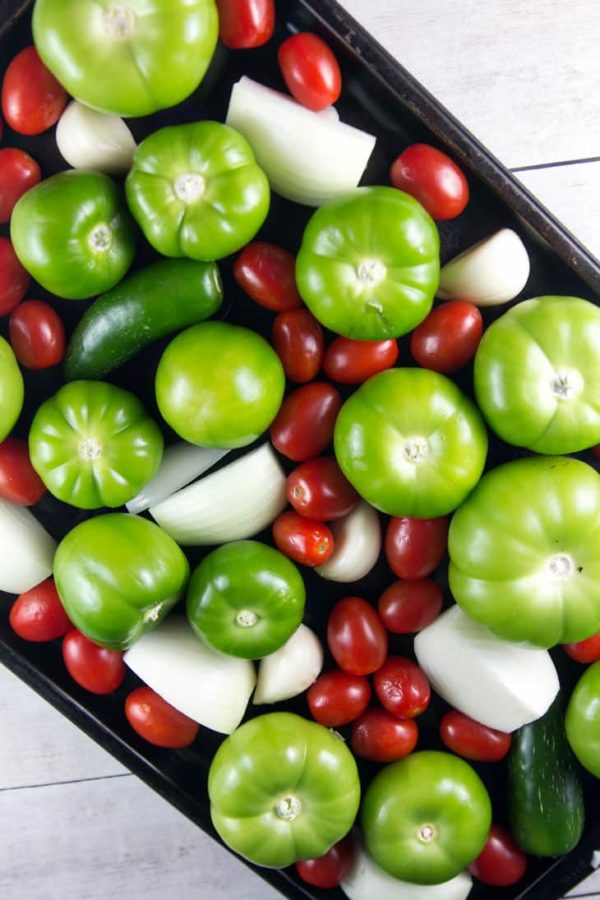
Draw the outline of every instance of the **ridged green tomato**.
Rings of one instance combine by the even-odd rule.
[[[208,785],[212,821],[222,840],[233,850],[257,865],[274,868],[288,866],[297,861],[320,857],[349,832],[357,813],[360,799],[360,784],[355,760],[343,739],[323,726],[291,713],[278,712],[259,716],[242,725],[222,743],[210,767]]]
[[[180,103],[198,87],[212,58],[218,38],[218,17],[214,0],[41,0],[36,0],[33,16],[33,30],[35,45],[44,63],[72,96],[91,107],[121,116],[143,116]]]
[[[436,751],[419,751],[385,767],[374,778],[364,796],[361,818],[366,848],[376,864],[393,877],[417,884],[438,884],[454,877],[479,855],[486,841],[491,823],[491,803],[486,788],[472,767],[467,762],[449,753]]]
[[[10,433],[20,415],[24,399],[24,382],[14,353],[8,342],[0,335],[0,442],[4,440]]]
[[[264,338],[249,329],[221,322],[207,322],[188,328],[173,339],[163,353],[156,374],[156,396],[161,415],[177,434],[187,441],[201,445],[228,448],[242,447],[250,443],[269,427],[280,407],[285,387],[285,376],[279,358]]]
[[[600,778],[600,660],[588,667],[578,681],[568,703],[565,721],[567,738],[572,749],[582,766],[597,778]]]
[[[82,509],[112,508],[121,506],[134,497],[155,474],[162,459],[164,441],[159,427],[148,415],[143,405],[132,393],[110,384],[98,381],[75,381],[63,386],[56,395],[44,402],[36,412],[29,433],[29,451],[32,463],[48,490],[61,501]]]
[[[437,518],[454,510],[463,502],[481,476],[487,454],[487,435],[482,419],[473,403],[445,376],[426,369],[405,368],[385,371],[369,379],[344,403],[336,421],[334,437],[335,455],[344,474],[361,496],[378,509],[390,515],[423,518]]]
[[[59,544],[54,561],[54,578],[63,606],[74,625],[96,644],[113,649],[124,649],[132,644],[146,631],[156,626],[176,603],[184,590],[189,576],[189,565],[183,552],[171,537],[147,519],[120,513],[111,513],[86,520],[73,528]]]
[[[600,308],[584,299],[565,296],[543,296],[518,303],[488,327],[477,350],[474,367],[474,379],[477,401],[492,430],[506,442],[545,454],[559,454],[577,452],[600,442],[600,365],[598,355],[600,343]]]
[[[126,181],[126,196],[131,211],[150,244],[160,253],[169,257],[186,257],[207,261],[220,259],[235,252],[252,240],[266,218],[270,204],[270,189],[266,176],[256,162],[252,149],[244,137],[228,126],[213,120],[163,128],[146,138],[137,149],[131,169]]]
[[[452,520],[449,532],[449,582],[452,593],[465,612],[503,638],[547,648],[560,643],[574,643],[589,637],[600,630],[600,477],[591,466],[575,459],[563,457],[533,457],[506,463],[487,473]]]
[[[71,170],[50,177],[26,193],[15,206],[11,221],[11,237],[16,254],[24,267],[44,288],[60,297],[73,300],[84,299],[111,289],[123,278],[132,263],[135,252],[135,227],[128,213],[120,190],[108,176],[91,171]]]
[[[412,197],[394,188],[379,186],[358,189],[323,206],[314,213],[305,229],[296,265],[296,277],[301,296],[315,317],[330,330],[349,338],[368,341],[384,340],[406,334],[424,319],[430,311],[439,279],[439,236],[434,222],[422,206]]]

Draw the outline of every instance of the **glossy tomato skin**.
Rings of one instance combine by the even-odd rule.
[[[20,304],[12,313],[9,323],[9,335],[11,345],[19,362],[26,368],[34,370],[44,369],[59,364],[64,357],[66,341],[64,327],[58,313],[46,302],[35,300],[29,300]]]
[[[148,686],[142,686],[132,691],[127,697],[125,703],[125,714],[129,723],[139,736],[155,746],[171,749],[182,749],[192,744],[199,732],[199,724],[174,708]]]
[[[394,161],[390,170],[390,179],[393,186],[409,194],[419,201],[434,219],[439,221],[454,218],[463,211],[469,201],[469,189],[467,180],[460,168],[445,154],[434,147],[424,144],[414,144],[406,148]]]
[[[342,473],[335,459],[331,457],[319,457],[301,464],[287,478],[287,497],[289,502],[300,515],[324,521],[331,521],[346,516],[354,507],[358,501],[358,494]]]
[[[285,456],[297,462],[304,462],[316,457],[326,449],[332,441],[336,418],[341,407],[341,396],[333,386],[324,382],[312,382],[294,390],[284,400],[270,430],[271,441],[276,449]]]
[[[230,49],[249,49],[261,46],[268,42],[272,36],[275,24],[275,5],[274,0],[216,0],[219,16],[219,37],[222,43]]]
[[[395,715],[408,718],[412,718],[422,714],[429,704],[430,696],[430,688],[429,683],[424,673],[417,664],[407,658],[399,656],[388,656],[385,662],[374,674],[374,686],[377,697],[386,710]]]
[[[27,442],[18,438],[8,437],[0,445],[0,496],[9,502],[24,506],[29,506],[38,502],[46,492],[45,486],[31,463]]]
[[[358,384],[362,383],[372,376],[394,366],[398,358],[399,352],[397,341],[393,339],[377,341],[361,341],[339,336],[330,344],[325,353],[323,363],[324,371],[331,380],[343,384]]]
[[[118,689],[125,678],[126,670],[122,652],[99,647],[91,641],[76,628],[67,633],[63,639],[62,649],[64,662],[70,675],[80,686],[93,693],[101,695],[112,693]]]
[[[9,238],[0,236],[0,315],[8,314],[18,305],[25,295],[30,283],[30,276],[17,258]]]
[[[286,39],[279,47],[278,52],[279,65],[285,82],[290,92],[299,103],[314,111],[319,111],[336,102],[340,96],[342,84],[340,68],[335,56],[327,44],[317,35],[310,32],[299,32]]]
[[[245,247],[235,261],[233,268],[233,275],[240,288],[253,300],[260,305],[274,312],[282,312],[300,308],[303,303],[296,285],[295,270],[295,257],[291,252],[280,246],[262,241],[254,241]]]
[[[277,517],[273,525],[273,539],[276,546],[280,551],[291,559],[306,566],[313,567],[323,564],[330,558],[334,549],[334,540],[331,530],[322,522],[300,516],[294,511],[286,511]]]
[[[27,135],[37,135],[52,127],[59,119],[66,105],[68,98],[66,91],[42,62],[34,46],[28,46],[15,56],[7,68],[2,85],[2,110],[6,121],[15,132]]]
[[[483,849],[479,855],[468,867],[468,871],[476,878],[483,883],[495,887],[506,887],[514,884],[522,878],[526,870],[527,864],[527,856],[518,846],[510,834],[499,825],[493,824],[490,829],[489,836]]]
[[[316,721],[325,726],[334,728],[348,724],[358,718],[364,712],[368,705],[371,697],[371,689],[368,679],[363,676],[351,675],[340,670],[334,670],[323,674],[311,685],[307,693],[307,700],[311,713]]]
[[[454,710],[445,714],[440,722],[439,731],[441,739],[448,748],[455,753],[469,760],[487,762],[495,762],[504,758],[509,752],[512,739],[510,734],[483,725],[460,712]]]
[[[411,354],[420,366],[445,374],[454,372],[466,365],[474,356],[483,333],[483,320],[480,310],[473,304],[460,300],[448,302],[434,308],[423,322],[418,325],[411,334],[410,346]]]
[[[280,313],[273,322],[272,343],[282,363],[287,378],[297,383],[305,383],[314,379],[320,370],[323,358],[324,342],[322,327],[307,309],[301,308]]]
[[[347,597],[337,602],[331,611],[327,626],[327,640],[329,648],[337,664],[343,671],[353,675],[368,675],[379,669],[384,662],[387,654],[388,640],[386,631],[374,607],[364,599],[357,597]]]
[[[433,519],[423,519],[411,517],[394,517],[390,519],[385,538],[385,554],[389,566],[398,577],[407,580],[416,580],[427,577],[441,562],[446,552],[449,523],[446,516]]]
[[[577,643],[563,644],[563,651],[572,659],[577,662],[586,664],[595,662],[600,660],[600,631],[590,637]]]
[[[418,581],[394,581],[380,596],[378,602],[378,612],[387,630],[393,633],[402,634],[408,634],[418,632],[433,622],[441,612],[443,601],[443,592],[441,588],[435,581],[428,579],[423,579]]]
[[[17,201],[31,188],[41,181],[41,171],[37,162],[28,154],[22,150],[14,148],[1,148],[0,153],[0,223],[5,223],[9,221]]]
[[[395,761],[409,754],[416,746],[418,739],[418,728],[416,722],[412,718],[401,719],[384,709],[376,707],[370,707],[353,723],[351,735],[351,747],[354,754],[370,761],[381,763],[387,763]]]
[[[19,596],[11,608],[9,616],[10,625],[18,636],[25,640],[33,642],[47,642],[63,636],[74,628],[71,623],[62,605],[55,586],[53,578],[49,578]]]
[[[349,874],[352,868],[354,860],[354,845],[351,837],[347,836],[333,846],[324,856],[314,859],[300,861],[295,864],[296,872],[305,883],[324,889],[332,889],[338,886]]]

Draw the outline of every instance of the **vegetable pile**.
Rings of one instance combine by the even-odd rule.
[[[7,326],[0,342],[0,590],[19,596],[5,605],[10,625],[23,642],[61,642],[63,664],[82,692],[115,695],[113,715],[160,755],[203,744],[213,753],[207,784],[213,825],[228,847],[260,867],[289,867],[309,886],[342,889],[351,900],[466,898],[475,880],[492,889],[521,881],[532,858],[566,855],[580,841],[585,824],[584,783],[600,776],[600,479],[593,460],[600,457],[600,311],[590,300],[554,294],[531,297],[528,243],[512,228],[487,229],[476,243],[448,248],[443,223],[469,214],[470,180],[441,149],[421,143],[397,148],[387,179],[370,177],[379,137],[341,120],[334,104],[344,105],[344,68],[322,36],[304,31],[280,37],[273,0],[36,0],[33,13],[33,44],[18,52],[3,75],[0,170],[0,312]],[[281,71],[276,88],[243,75],[232,87],[224,122],[203,116],[196,89],[211,91],[211,73],[222,51],[240,59],[263,45]],[[10,141],[44,134],[63,162],[50,174]],[[303,224],[285,247],[274,241],[279,205]]]

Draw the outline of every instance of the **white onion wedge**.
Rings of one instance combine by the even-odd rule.
[[[441,271],[437,296],[443,300],[466,300],[478,306],[490,306],[503,304],[515,298],[525,286],[529,276],[530,264],[528,253],[520,237],[512,229],[504,228],[467,249],[444,265]]]
[[[292,698],[303,692],[316,680],[322,669],[324,656],[320,641],[311,629],[302,623],[284,645],[274,652],[261,660],[259,665],[257,685],[253,699],[254,704],[270,704]]]
[[[506,732],[511,732],[541,717],[551,705],[560,687],[557,673],[549,653],[545,650],[500,639],[482,625],[466,615],[459,606],[455,605],[446,611],[414,638],[414,650],[419,664],[427,676],[433,689],[445,700],[460,711],[486,726]]]
[[[335,120],[330,112],[316,113],[302,106],[290,97],[243,76],[233,87],[226,122],[248,140],[274,191],[287,199],[310,206],[318,206],[357,187],[377,140],[373,135]]]
[[[330,524],[334,540],[334,552],[327,562],[314,570],[322,577],[328,580],[342,583],[357,581],[366,575],[376,564],[381,548],[381,528],[378,513],[367,503],[361,500],[348,515]]]
[[[155,629],[144,634],[124,655],[124,661],[131,670],[166,701],[190,718],[204,726],[219,733],[231,734],[241,722],[256,681],[254,665],[248,660],[218,653],[205,645],[194,633],[186,618],[182,616],[170,616]]]
[[[273,522],[286,505],[286,477],[270,445],[266,443],[217,471],[188,486],[157,505],[150,507],[149,511],[158,524],[179,543],[185,546],[213,545],[247,538],[256,534]]]
[[[29,509],[0,499],[0,545],[2,549],[0,561],[0,590],[16,594],[23,593],[46,579],[52,572],[56,543],[34,516]]]
[[[68,105],[57,124],[56,139],[59,151],[67,163],[77,169],[91,169],[109,174],[124,174],[130,169],[134,152],[137,145],[129,128],[121,118],[96,111],[75,100]]]
[[[230,450],[203,447],[185,442],[179,442],[166,448],[159,468],[156,474],[126,506],[127,510],[134,515],[146,510],[151,506],[161,502],[201,475],[227,454]]]

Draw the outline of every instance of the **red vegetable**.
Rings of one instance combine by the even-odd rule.
[[[527,866],[527,856],[518,846],[510,834],[499,825],[493,824],[484,848],[478,857],[468,867],[469,872],[480,881],[490,886],[501,887],[513,885],[523,877]]]
[[[458,166],[443,152],[429,145],[418,143],[406,148],[394,161],[390,170],[390,179],[393,186],[415,197],[435,220],[446,220],[458,216],[465,208],[469,199],[469,187],[465,176]]]
[[[45,486],[31,464],[27,442],[18,438],[8,437],[0,445],[0,497],[12,503],[24,506],[29,506],[37,503],[46,492]]]
[[[119,688],[125,678],[126,670],[121,651],[102,648],[91,641],[78,630],[74,629],[64,636],[62,646],[63,658],[68,671],[75,682],[90,692],[101,695],[113,693]]]
[[[19,261],[14,251],[12,244],[9,239],[0,236],[0,316],[10,313],[24,297],[30,284],[30,277],[28,273]]]
[[[435,620],[441,611],[443,603],[443,592],[440,586],[434,581],[427,579],[416,581],[395,581],[379,596],[378,607],[378,612],[387,630],[393,633],[406,634],[417,632],[429,625]]]
[[[324,523],[300,516],[294,511],[286,511],[277,517],[273,525],[273,540],[278,549],[288,557],[301,564],[312,567],[320,565],[326,562],[332,554],[334,549],[334,539],[331,531]]]
[[[323,382],[312,382],[294,390],[285,399],[271,427],[270,434],[274,447],[285,456],[297,462],[302,462],[312,459],[322,453],[332,441],[335,423],[342,401],[339,392],[330,384]]]
[[[354,847],[350,835],[335,844],[323,857],[297,862],[295,865],[297,873],[305,883],[324,889],[333,889],[351,872],[354,860]]]
[[[430,696],[430,688],[429,683],[424,673],[417,664],[407,658],[399,656],[389,656],[382,665],[374,674],[374,686],[377,697],[383,706],[392,714],[407,718],[412,718],[422,714],[429,704]]]
[[[374,607],[365,600],[358,597],[347,597],[337,602],[331,611],[327,627],[327,640],[329,648],[338,666],[345,672],[355,675],[367,675],[379,669],[386,658],[388,643],[387,634]]]
[[[340,96],[342,84],[340,68],[335,56],[327,44],[317,35],[310,32],[300,32],[289,37],[279,46],[278,53],[279,64],[286,86],[295,99],[304,106],[314,111],[319,111],[336,102]]]
[[[376,374],[394,366],[397,360],[399,352],[397,341],[393,339],[378,341],[360,341],[338,336],[326,350],[323,362],[324,371],[331,380],[344,384],[359,384]]]
[[[14,57],[5,72],[2,88],[2,109],[6,121],[14,131],[27,135],[37,135],[52,127],[59,119],[67,103],[68,96],[65,90],[42,62],[34,46],[28,46]]]
[[[281,312],[299,308],[303,302],[297,290],[295,276],[295,257],[291,252],[282,247],[262,241],[257,241],[247,245],[235,261],[233,268],[233,274],[237,283],[248,296],[260,305],[272,311]]]
[[[125,703],[125,714],[130,725],[142,738],[155,746],[172,749],[182,749],[193,743],[199,731],[199,724],[176,709],[150,688],[145,685],[132,691],[127,697]]]
[[[219,37],[223,44],[230,49],[248,49],[262,46],[271,39],[275,24],[275,5],[274,0],[216,0],[219,17]]]
[[[372,707],[364,712],[362,716],[353,723],[351,735],[351,747],[354,754],[370,761],[382,763],[392,762],[402,758],[412,752],[418,741],[418,728],[416,722],[412,718],[401,719],[384,709]]]
[[[55,586],[53,578],[49,578],[19,596],[11,608],[9,615],[9,623],[17,635],[25,640],[33,642],[47,642],[63,636],[73,627],[62,605]]]
[[[457,711],[450,711],[444,715],[440,723],[439,729],[441,740],[453,752],[467,759],[475,761],[495,762],[504,758],[509,751],[512,739],[510,734],[486,726]]]
[[[5,223],[10,220],[13,209],[20,197],[41,180],[41,171],[39,165],[24,151],[14,148],[1,148],[0,153],[0,223]]]
[[[314,379],[321,368],[324,344],[322,327],[307,309],[301,308],[279,313],[273,324],[272,340],[274,348],[281,360],[287,378],[298,383],[305,383]]]
[[[569,657],[577,662],[584,663],[592,663],[600,659],[600,631],[590,637],[577,643],[563,644],[563,650]]]
[[[433,309],[423,322],[414,329],[411,336],[410,347],[413,357],[421,366],[442,373],[451,373],[461,368],[474,357],[483,332],[483,320],[480,310],[472,304],[464,301],[450,301]]]
[[[287,497],[289,502],[300,515],[324,521],[331,521],[345,516],[353,509],[358,500],[358,494],[343,474],[335,459],[331,457],[320,457],[301,464],[287,478]]]
[[[50,305],[42,301],[29,300],[20,304],[11,315],[9,323],[9,335],[11,345],[19,362],[25,367],[34,370],[44,369],[56,365],[62,361],[65,351],[65,331],[60,317]]]
[[[432,519],[420,519],[409,517],[395,517],[390,519],[385,538],[385,554],[389,566],[398,577],[408,580],[415,580],[427,577],[441,562],[446,552],[449,523],[447,517]]]
[[[322,725],[333,728],[348,724],[360,716],[365,710],[371,698],[371,687],[366,677],[349,674],[340,670],[333,670],[322,675],[312,684],[307,693],[307,701],[313,718]]]

